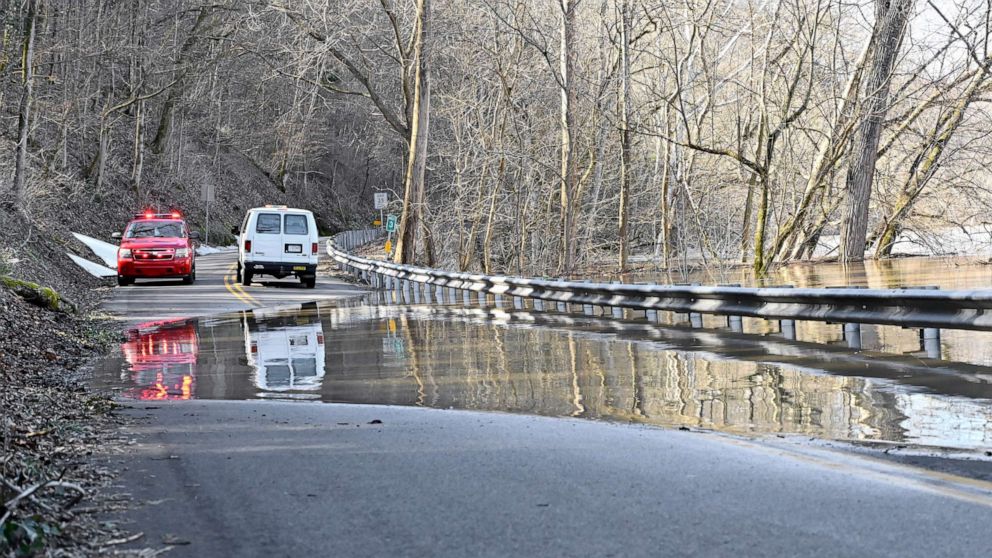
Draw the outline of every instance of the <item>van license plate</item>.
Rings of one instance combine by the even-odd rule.
[[[302,245],[300,244],[287,244],[286,247],[286,252],[289,253],[302,253]]]
[[[293,269],[295,271],[306,271],[306,266],[294,266]]]

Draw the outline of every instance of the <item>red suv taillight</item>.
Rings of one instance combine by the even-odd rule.
[[[318,243],[314,242],[313,244],[312,242],[312,254],[314,255],[318,254]]]
[[[245,252],[251,252],[252,245],[252,241],[247,239],[244,243],[244,248]]]

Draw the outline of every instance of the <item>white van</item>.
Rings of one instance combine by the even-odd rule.
[[[279,278],[295,275],[306,288],[314,288],[319,251],[318,232],[314,216],[310,211],[282,206],[269,205],[248,210],[240,229],[231,230],[238,236],[239,257],[237,267],[238,280],[244,285],[249,285],[255,276],[264,274]]]

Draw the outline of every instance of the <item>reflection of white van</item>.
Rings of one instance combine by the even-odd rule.
[[[318,232],[314,216],[310,211],[279,206],[267,206],[248,210],[240,229],[231,231],[238,236],[239,255],[237,268],[238,280],[248,286],[256,275],[266,274],[280,279],[292,275],[297,276],[306,288],[314,288],[319,253]]]
[[[246,352],[248,357],[248,365],[255,370],[257,388],[265,391],[318,390],[325,373],[324,337],[320,317],[279,315],[265,316],[255,310],[253,319],[249,319],[245,333]]]

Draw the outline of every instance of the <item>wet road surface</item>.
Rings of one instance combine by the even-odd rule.
[[[265,276],[255,280],[251,286],[243,286],[236,281],[235,270],[237,252],[229,251],[197,257],[197,281],[192,285],[184,285],[178,280],[161,281],[140,279],[132,286],[115,288],[113,295],[102,307],[109,314],[131,324],[142,323],[179,317],[202,316],[245,309],[293,304],[309,301],[333,299],[357,294],[362,291],[353,285],[319,276],[315,289],[305,289],[294,277],[278,280]]]
[[[224,262],[218,257],[212,283],[217,295],[190,302],[184,285],[161,285],[158,294],[136,299],[134,288],[118,289],[114,302],[129,328],[119,356],[97,365],[94,382],[132,401],[137,446],[119,462],[125,467],[124,489],[149,504],[129,515],[146,535],[140,546],[179,540],[171,556],[413,555],[880,555],[982,555],[992,542],[992,484],[888,463],[807,442],[811,438],[958,448],[972,466],[989,468],[992,374],[982,354],[945,348],[945,354],[975,358],[936,360],[888,341],[855,352],[841,342],[790,341],[753,323],[745,333],[504,309],[430,305],[375,305],[356,297],[316,304],[301,301],[292,289],[250,288],[248,292],[282,305],[190,319],[176,317],[195,308],[202,315],[251,306],[224,287]],[[328,298],[356,294],[351,287],[329,283],[320,293]]]
[[[975,450],[992,448],[992,370],[983,366],[902,355],[855,351],[845,347],[760,336],[544,313],[434,306],[367,306],[355,301],[339,305],[310,304],[280,310],[262,309],[225,316],[179,321],[131,331],[119,357],[105,360],[95,373],[98,385],[140,400],[222,399],[285,399],[483,410],[703,428],[742,434],[797,434],[826,439],[882,441]]]

